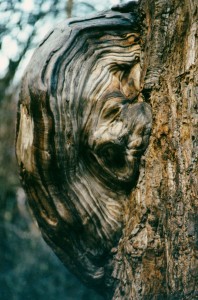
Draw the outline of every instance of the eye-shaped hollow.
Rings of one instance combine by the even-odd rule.
[[[123,168],[126,162],[125,163],[124,154],[124,147],[113,143],[108,143],[106,144],[101,146],[98,150],[97,154],[106,166],[110,168],[113,167],[114,169],[118,169]]]
[[[121,109],[119,105],[115,106],[116,105],[112,105],[108,107],[103,110],[102,115],[103,119],[109,120],[109,119],[113,120],[120,115],[121,111]]]

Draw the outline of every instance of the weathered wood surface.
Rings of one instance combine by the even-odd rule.
[[[152,120],[150,106],[144,102],[140,90],[140,46],[139,25],[136,13],[123,13],[111,11],[85,20],[71,20],[60,25],[51,32],[39,46],[34,55],[23,79],[19,107],[16,150],[23,184],[28,195],[29,201],[45,239],[67,266],[85,282],[99,287],[104,284],[105,276],[105,268],[112,256],[111,250],[117,243],[121,235],[123,219],[123,206],[129,196],[130,191],[137,181],[139,161],[148,144]]]
[[[138,5],[134,3],[115,8],[108,12],[83,20],[72,20],[58,26],[47,36],[36,51],[29,65],[23,80],[19,105],[16,148],[22,182],[29,198],[29,202],[46,241],[69,269],[85,282],[103,293],[106,298],[115,299],[195,299],[196,289],[195,245],[196,239],[196,218],[197,162],[196,158],[197,118],[197,41],[196,30],[198,9],[195,1],[166,1],[142,0]],[[146,154],[141,158],[147,148],[151,129],[152,115],[153,119],[152,137]]]
[[[149,96],[149,102],[152,108],[153,122],[152,134],[146,156],[142,163],[138,184],[131,194],[130,204],[126,205],[125,222],[122,238],[120,240],[115,257],[113,277],[117,278],[116,289],[113,299],[191,299],[197,299],[198,294],[197,239],[197,222],[198,218],[197,209],[198,168],[197,163],[198,113],[198,60],[197,23],[198,5],[197,1],[164,1],[142,0],[139,5],[144,17],[142,31],[142,77],[141,81],[144,86],[144,95]]]

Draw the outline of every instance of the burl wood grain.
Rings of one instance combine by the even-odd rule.
[[[152,119],[150,106],[145,102],[141,92],[140,80],[141,74],[140,58],[141,52],[139,23],[134,5],[134,12],[128,13],[111,11],[86,19],[70,20],[59,25],[47,35],[35,52],[23,78],[20,97],[18,115],[16,150],[22,182],[28,196],[29,202],[45,239],[66,266],[86,283],[96,287],[104,285],[106,271],[110,264],[114,245],[118,243],[122,230],[123,224],[124,206],[138,179],[140,158],[148,146]]]

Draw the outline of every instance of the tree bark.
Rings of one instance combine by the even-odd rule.
[[[130,204],[126,204],[125,223],[122,237],[116,251],[113,277],[118,279],[113,299],[197,299],[197,250],[196,246],[197,240],[197,224],[198,220],[197,209],[197,127],[198,89],[197,84],[198,76],[197,69],[198,65],[197,56],[197,1],[146,1],[142,0],[140,4],[144,17],[142,56],[142,84],[144,88],[145,99],[149,95],[149,102],[152,108],[153,120],[153,127],[149,148],[143,160],[138,183],[136,189],[131,193]]]
[[[137,5],[133,3],[114,8],[113,11],[84,20],[70,21],[67,29],[65,23],[52,31],[40,45],[31,62],[23,81],[18,118],[16,150],[23,184],[29,197],[29,201],[45,239],[64,263],[84,282],[91,285],[102,293],[106,299],[195,299],[197,276],[196,260],[197,192],[197,76],[197,3],[192,0],[160,0],[143,0]],[[153,126],[149,146],[146,152],[151,126],[151,111],[152,109]],[[84,76],[86,70],[88,77]]]

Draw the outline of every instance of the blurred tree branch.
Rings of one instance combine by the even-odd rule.
[[[73,0],[68,0],[67,2],[66,9],[66,13],[68,18],[70,18],[72,15],[73,4]]]

